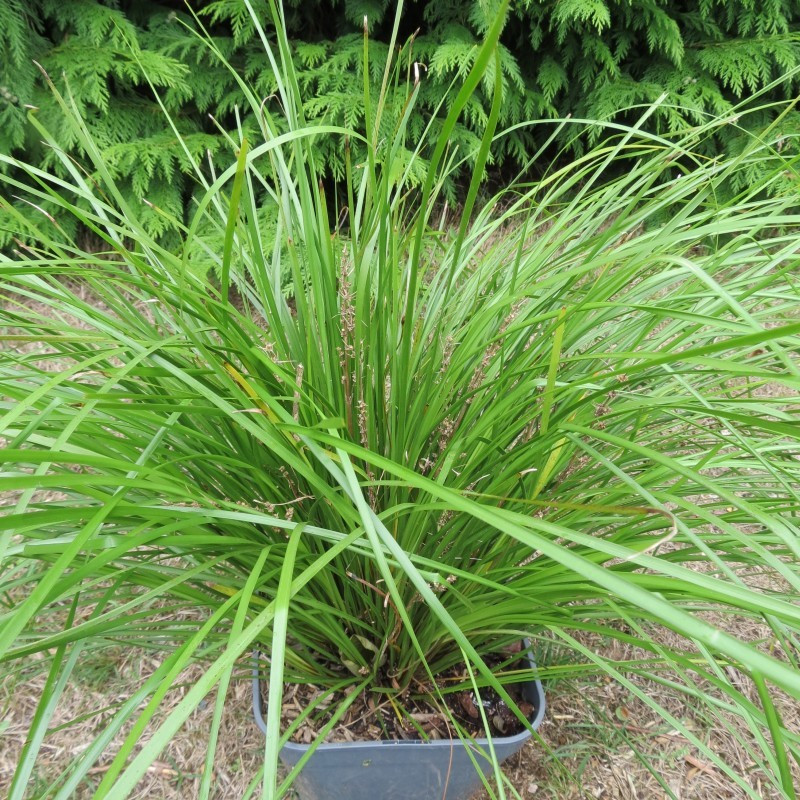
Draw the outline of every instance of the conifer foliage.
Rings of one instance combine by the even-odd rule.
[[[231,149],[230,130],[254,126],[250,119],[236,115],[241,96],[236,81],[243,78],[273,104],[276,85],[247,6],[263,19],[270,19],[268,0],[220,0],[192,3],[192,13],[178,0],[5,0],[0,3],[0,153],[20,153],[51,168],[60,163],[27,117],[32,112],[80,162],[80,146],[39,72],[45,70],[81,110],[132,200],[148,202],[145,223],[156,235],[167,235],[181,221],[194,191],[187,169],[192,159],[213,171],[216,152]],[[565,117],[607,120],[626,118],[626,110],[669,94],[646,123],[661,134],[701,122],[707,114],[725,114],[743,97],[762,89],[800,65],[800,0],[700,0],[694,4],[670,0],[518,0],[503,35],[499,56],[503,90],[500,129],[532,120]],[[369,28],[369,81],[378,96],[397,6],[387,0],[286,0],[284,11],[306,104],[305,118],[358,129],[364,127],[364,21]],[[410,143],[422,139],[426,125],[436,126],[447,87],[461,80],[471,66],[478,44],[494,15],[495,0],[440,0],[404,4],[398,32],[408,81],[421,80],[420,98],[408,128]],[[494,79],[490,68],[481,89],[469,103],[451,140],[457,157],[469,160],[489,115]],[[524,165],[550,133],[549,127],[521,125],[497,140],[491,164]],[[346,163],[339,138],[322,139],[316,151],[321,173],[335,179],[343,177]],[[399,82],[390,97],[384,122],[388,127],[405,106],[407,86]],[[0,242],[22,233],[0,208]],[[796,84],[790,77],[770,92],[772,100],[792,93]],[[794,113],[784,115],[779,124],[790,135],[800,128]],[[737,148],[736,125],[714,147]],[[426,162],[412,159],[411,183],[422,178]],[[184,143],[164,123],[160,103],[169,111]],[[769,125],[770,112],[749,118]],[[192,32],[207,32],[213,47]],[[220,53],[236,70],[231,72],[217,57]]]

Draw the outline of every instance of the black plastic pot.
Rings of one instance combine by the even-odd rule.
[[[478,766],[488,775],[493,768],[488,756],[488,739],[482,738],[470,740],[387,740],[321,744],[313,752],[292,786],[302,800],[444,800],[466,800],[480,787],[481,781],[468,752],[469,747]],[[538,728],[545,714],[545,696],[539,679],[520,684],[523,698],[533,706],[530,722],[533,731]],[[532,733],[527,730],[513,736],[492,738],[496,759],[503,761],[520,750]],[[289,742],[280,750],[280,758],[286,766],[293,767],[310,747]],[[266,733],[259,678],[254,672],[253,685],[254,716],[259,728]],[[528,659],[531,666],[535,665],[529,653]]]

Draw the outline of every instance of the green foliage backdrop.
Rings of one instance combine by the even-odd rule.
[[[248,3],[264,21],[270,18],[267,0],[221,0],[191,3],[193,14],[178,0],[152,2],[101,0],[4,0],[0,5],[0,153],[26,153],[26,159],[63,170],[57,157],[40,144],[26,117],[31,105],[65,149],[79,156],[73,132],[42,81],[35,60],[70,94],[132,199],[150,201],[144,220],[154,235],[167,234],[184,213],[194,191],[186,170],[191,158],[210,166],[219,148],[230,149],[225,135],[237,127],[254,127],[247,117],[237,120],[236,109],[241,103],[235,77],[192,31],[205,26],[214,46],[269,103],[274,103],[275,79],[250,19]],[[800,65],[800,3],[796,0],[699,0],[518,0],[503,35],[500,56],[504,93],[499,127],[545,118],[632,119],[620,110],[653,102],[665,91],[669,97],[647,122],[661,133],[700,123],[707,113],[726,114],[739,99],[762,88]],[[284,11],[309,119],[358,128],[363,125],[363,24],[366,16],[370,30],[370,80],[377,97],[397,6],[385,0],[287,0]],[[464,78],[475,56],[477,44],[494,14],[495,0],[440,0],[405,4],[398,33],[409,81],[419,72],[423,86],[409,129],[411,147],[435,117],[448,85]],[[493,76],[489,70],[483,89],[470,101],[451,141],[463,158],[473,153],[489,112]],[[551,131],[526,125],[501,138],[493,152],[493,164],[523,165]],[[339,139],[322,139],[316,153],[322,173],[341,179],[346,165]],[[733,124],[714,146],[735,151],[739,137]],[[165,127],[156,95],[172,115],[184,143]],[[398,112],[406,101],[407,87],[399,84],[388,96]],[[800,126],[793,112],[780,119],[788,141]],[[789,78],[770,96],[791,94],[797,83]],[[774,111],[748,117],[755,124],[769,124]],[[14,233],[0,218],[0,244]],[[411,181],[422,178],[426,162],[418,159]]]

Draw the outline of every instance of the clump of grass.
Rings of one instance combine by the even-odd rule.
[[[10,796],[21,797],[60,693],[82,655],[110,638],[164,650],[161,665],[49,792],[67,799],[124,724],[131,729],[97,785],[97,796],[125,796],[201,701],[217,692],[201,797],[208,797],[222,702],[236,666],[255,646],[269,654],[270,699],[263,785],[264,797],[282,796],[292,779],[274,785],[283,681],[314,683],[340,698],[342,714],[354,687],[400,696],[410,686],[467,660],[477,684],[506,694],[484,657],[526,636],[557,641],[577,653],[585,668],[623,680],[625,673],[581,644],[580,633],[604,633],[651,655],[636,671],[664,682],[688,673],[712,684],[720,696],[688,696],[739,714],[754,731],[753,759],[774,788],[793,797],[790,760],[798,757],[797,734],[786,730],[770,698],[775,689],[798,699],[798,426],[787,404],[798,387],[798,222],[793,199],[769,191],[797,166],[772,148],[768,133],[737,156],[708,162],[692,154],[722,119],[673,141],[622,128],[598,149],[534,182],[519,180],[478,205],[479,182],[498,114],[490,116],[460,220],[452,229],[436,226],[441,181],[461,155],[448,151],[448,133],[493,59],[503,17],[499,15],[431,148],[426,181],[409,189],[405,129],[419,87],[411,83],[407,109],[390,142],[376,140],[381,108],[368,108],[368,162],[350,164],[336,219],[313,166],[314,137],[331,129],[307,126],[276,8],[274,38],[262,37],[279,82],[280,119],[242,82],[243,99],[261,110],[263,144],[232,139],[234,163],[209,182],[177,255],[151,239],[116,186],[70,100],[57,95],[85,148],[86,166],[63,159],[70,181],[26,166],[32,188],[4,176],[7,193],[26,191],[33,211],[17,220],[27,243],[0,261],[5,323],[23,332],[3,335],[1,435],[7,440],[0,489],[21,493],[1,522],[2,588],[22,598],[0,616],[0,653],[5,663],[47,652],[51,673]],[[765,621],[775,636],[767,648],[739,640],[703,619],[709,607]],[[137,747],[172,679],[197,658],[208,668],[145,743]],[[207,224],[224,231],[217,284],[199,278],[190,262]],[[90,253],[35,210],[46,202],[70,212],[105,245]],[[781,167],[735,197],[724,190],[741,171],[777,158]],[[280,208],[276,240],[267,242],[258,225],[258,196],[266,191]],[[772,570],[785,584],[773,590],[749,587],[739,572],[752,565]],[[754,797],[737,771],[697,739],[707,760]],[[754,682],[761,702],[754,705],[728,676],[730,665]],[[165,610],[204,610],[204,624],[165,620]],[[295,297],[288,303],[280,286],[288,261]],[[25,342],[46,342],[47,354],[14,351]],[[663,626],[681,643],[664,646],[653,632]],[[783,389],[767,399],[754,390],[769,383]],[[36,499],[42,489],[64,493],[49,501]]]

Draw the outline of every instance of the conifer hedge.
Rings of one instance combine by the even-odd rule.
[[[229,161],[232,130],[253,127],[247,116],[237,119],[237,106],[243,106],[235,77],[193,31],[206,30],[216,48],[269,103],[274,103],[274,76],[248,15],[248,2],[264,20],[269,18],[268,0],[221,0],[192,2],[193,13],[179,0],[3,0],[0,4],[0,152],[19,153],[52,169],[59,161],[26,117],[31,110],[61,145],[81,160],[77,138],[41,78],[41,67],[71,96],[104,148],[106,157],[133,198],[153,203],[145,219],[153,234],[166,234],[182,216],[194,191],[186,170],[190,159],[211,164],[220,148]],[[630,109],[669,94],[646,123],[655,131],[668,132],[701,122],[707,114],[726,114],[741,98],[765,88],[800,65],[800,0],[518,0],[503,35],[500,56],[503,90],[500,129],[533,119],[571,117],[610,120],[635,114]],[[397,6],[387,0],[285,0],[285,16],[305,97],[307,119],[359,128],[364,124],[364,18],[369,28],[369,79],[377,97]],[[410,141],[433,123],[448,87],[466,74],[494,11],[495,0],[420,0],[403,4],[398,37],[410,81],[418,74],[422,83],[416,112],[409,125]],[[471,100],[451,141],[463,157],[474,151],[490,110],[493,78],[490,70],[481,91]],[[515,167],[525,163],[553,129],[522,126],[497,141],[491,163]],[[346,167],[340,138],[321,139],[316,150],[320,171],[336,180]],[[772,101],[792,94],[798,84],[791,76],[764,96]],[[779,120],[788,142],[800,128],[800,117],[791,111]],[[164,123],[160,103],[172,114],[188,150]],[[733,126],[713,147],[737,148],[737,127]],[[401,84],[389,95],[399,113],[405,102],[407,87]],[[777,111],[749,115],[750,125],[768,125]],[[0,222],[0,242],[15,232],[6,215]],[[426,162],[419,160],[411,180],[419,180]]]

